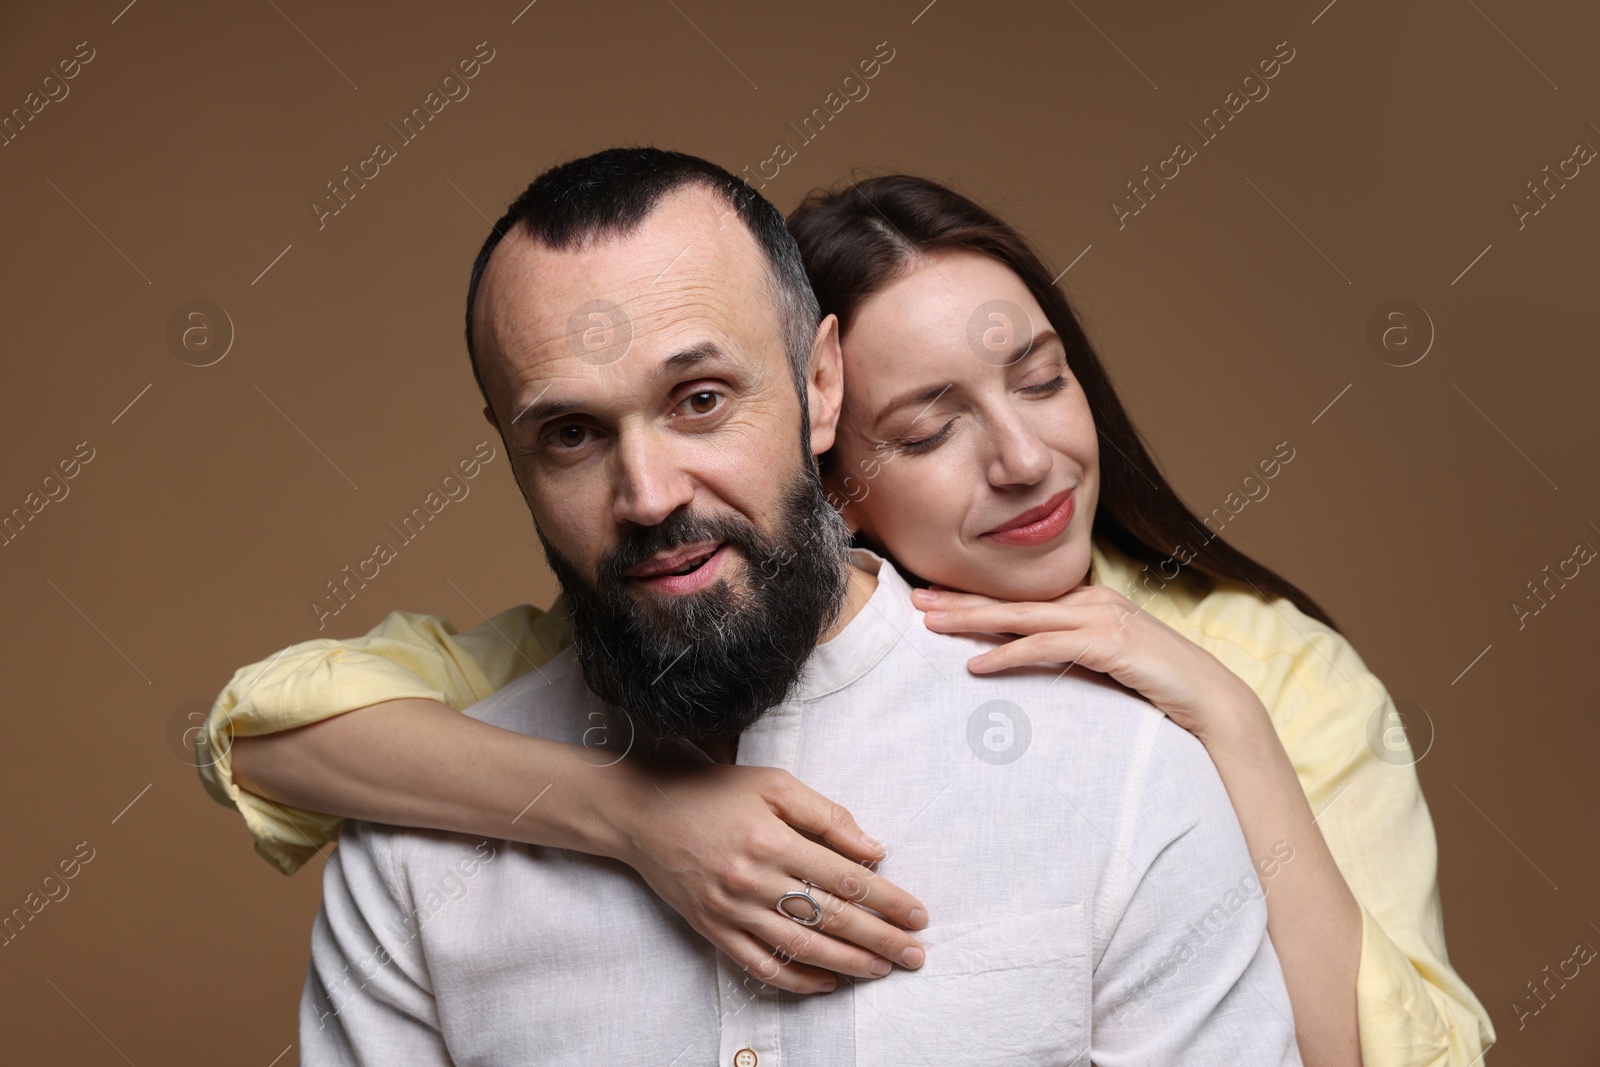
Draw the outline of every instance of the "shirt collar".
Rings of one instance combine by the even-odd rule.
[[[828,641],[818,645],[808,660],[795,696],[800,700],[814,700],[852,684],[878,664],[914,624],[917,611],[911,600],[911,587],[888,560],[866,548],[851,549],[851,563],[877,578],[876,589],[855,617]],[[1091,537],[1091,563],[1084,583],[1105,586],[1132,597],[1143,565],[1111,544]]]
[[[851,549],[851,562],[857,568],[876,576],[876,588],[855,616],[829,640],[818,645],[806,663],[796,695],[799,700],[813,700],[848,686],[867,673],[881,661],[914,623],[916,610],[911,601],[911,587],[886,559],[867,549]]]

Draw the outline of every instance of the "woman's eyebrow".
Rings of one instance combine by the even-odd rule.
[[[1013,350],[1010,356],[1001,366],[1012,366],[1033,352],[1046,346],[1052,342],[1060,343],[1059,335],[1052,329],[1047,328],[1026,339]]]
[[[878,428],[888,417],[904,407],[914,404],[923,404],[925,410],[939,399],[955,385],[952,381],[941,384],[925,387],[914,387],[894,397],[881,409],[873,424],[874,429]],[[923,412],[918,412],[918,419]]]

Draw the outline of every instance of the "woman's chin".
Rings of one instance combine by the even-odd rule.
[[[1076,560],[1069,544],[1043,558],[1029,561],[1002,558],[963,568],[960,574],[951,573],[948,578],[927,577],[932,584],[1002,600],[1018,602],[1039,602],[1053,600],[1075,589],[1086,580],[1089,564],[1086,552]]]

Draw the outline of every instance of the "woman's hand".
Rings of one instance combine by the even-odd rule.
[[[622,770],[626,802],[607,814],[619,843],[611,853],[637,870],[655,892],[712,943],[762,982],[797,993],[828,992],[837,985],[833,972],[864,978],[886,975],[893,964],[915,968],[923,962],[923,947],[903,928],[920,929],[928,922],[921,902],[863,865],[883,857],[885,851],[861,830],[847,810],[810,789],[784,770],[747,765],[655,762],[627,758],[608,770]],[[806,927],[778,913],[774,906],[783,893],[803,891],[802,879],[810,881],[825,918],[819,926]],[[804,916],[804,900],[794,909]]]
[[[536,846],[570,849],[623,861],[639,872],[655,892],[713,944],[763,981],[797,993],[833,989],[836,973],[867,977],[887,972],[891,963],[914,968],[922,963],[922,946],[904,930],[924,927],[928,919],[920,902],[864,865],[884,855],[845,810],[781,770],[736,764],[650,762],[633,756],[596,768],[589,748],[520,734],[469,717],[432,700],[405,698],[362,707],[294,729],[234,740],[234,781],[264,797],[313,811],[378,822],[508,838]],[[808,929],[775,911],[782,894],[801,890],[802,878],[821,888],[810,891],[825,911],[823,924]]]
[[[1050,602],[1011,602],[938,588],[913,591],[914,602],[925,611],[927,629],[945,633],[990,633],[1023,635],[969,660],[969,670],[980,674],[1040,663],[1065,664],[1102,672],[1135,691],[1205,743],[1219,732],[1240,727],[1239,714],[1252,715],[1251,727],[1271,726],[1255,691],[1209,652],[1113,590],[1100,585],[1081,586]]]

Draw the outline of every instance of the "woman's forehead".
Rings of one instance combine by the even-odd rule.
[[[939,252],[919,258],[910,268],[861,304],[841,342],[847,366],[847,389],[886,396],[922,377],[983,375],[1009,363],[1016,348],[1026,349],[1031,337],[1050,329],[1041,309],[1019,277],[1004,264],[976,252]]]

